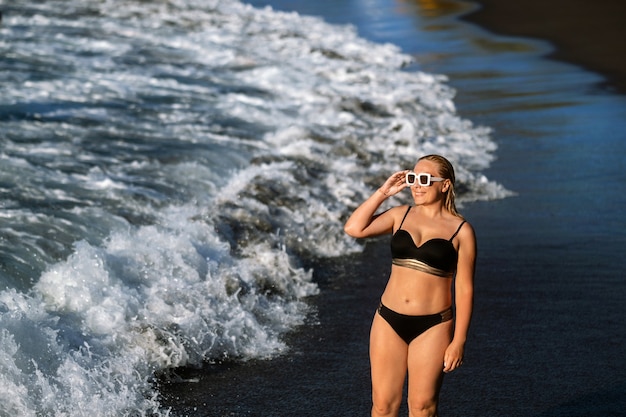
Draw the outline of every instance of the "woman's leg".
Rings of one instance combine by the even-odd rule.
[[[370,353],[372,388],[372,417],[397,416],[402,399],[403,389],[407,371],[407,364],[408,346],[395,332],[391,327],[377,312],[373,320],[370,336]]]
[[[408,350],[408,372],[409,376],[408,391],[409,417],[437,417],[437,410],[439,393],[443,379],[443,359],[445,351],[451,341],[452,321],[447,321],[431,328],[412,341]]]

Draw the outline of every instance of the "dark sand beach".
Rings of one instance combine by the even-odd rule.
[[[256,1],[252,4],[317,15],[335,23],[357,21],[360,33],[373,33],[372,38],[399,44],[415,57],[424,70],[447,74],[457,93],[458,112],[478,124],[491,126],[498,147],[495,160],[484,174],[517,194],[504,200],[468,203],[460,209],[475,227],[479,241],[475,313],[463,368],[447,376],[441,396],[440,416],[485,417],[555,417],[624,416],[626,386],[626,330],[624,324],[626,289],[624,274],[626,179],[624,172],[626,98],[621,94],[626,78],[623,49],[624,29],[616,15],[624,16],[619,1],[590,3],[579,1],[528,1],[504,8],[500,1],[480,0],[485,8],[466,15],[455,1],[422,0],[384,3],[373,22],[360,18],[359,6],[342,2]],[[180,381],[161,383],[163,404],[176,416],[367,416],[370,408],[367,342],[370,321],[388,273],[388,242],[385,238],[369,242],[362,255],[319,261],[312,265],[322,293],[311,301],[317,311],[311,322],[289,335],[290,353],[268,361],[226,363],[179,371]]]
[[[619,0],[600,0],[596,1],[574,0],[525,1],[521,2],[490,0],[477,0],[481,7],[476,11],[464,17],[468,21],[476,23],[496,33],[514,36],[521,36],[542,39],[551,42],[555,48],[550,57],[572,63],[608,76],[608,85],[626,94],[626,26],[624,22],[626,18],[626,2]]]

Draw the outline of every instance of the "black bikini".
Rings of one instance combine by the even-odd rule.
[[[456,270],[458,255],[452,241],[459,232],[465,221],[461,223],[456,231],[448,241],[442,238],[431,239],[419,246],[416,246],[409,232],[401,228],[411,208],[409,207],[403,218],[399,228],[392,237],[391,242],[392,264],[413,269],[441,277],[452,278]],[[377,311],[389,324],[400,337],[408,344],[425,331],[438,324],[451,320],[453,315],[451,308],[435,314],[414,316],[401,314],[389,309],[381,303]]]
[[[399,229],[392,236],[391,242],[392,264],[402,266],[446,278],[451,278],[456,270],[458,255],[452,241],[459,232],[465,221],[461,222],[458,228],[451,238],[447,240],[440,238],[430,239],[418,247],[415,244],[412,237],[409,232],[401,228],[403,223],[411,208],[410,206],[401,222]]]
[[[451,320],[453,315],[450,307],[439,313],[428,315],[422,315],[416,316],[400,314],[388,308],[381,303],[378,308],[378,313],[408,345],[413,340],[430,328],[438,324]]]

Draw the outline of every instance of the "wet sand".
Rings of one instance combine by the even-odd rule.
[[[626,369],[618,359],[626,355],[626,334],[623,327],[625,284],[623,280],[625,236],[618,231],[624,228],[622,209],[626,204],[622,158],[626,141],[621,128],[625,97],[607,92],[598,94],[586,85],[598,79],[575,67],[551,62],[536,57],[532,48],[515,59],[506,51],[485,57],[479,49],[467,49],[486,40],[469,38],[468,31],[442,25],[450,35],[432,48],[446,53],[446,58],[436,63],[458,88],[459,111],[481,124],[493,127],[498,144],[497,159],[485,173],[520,195],[502,200],[472,203],[461,209],[477,230],[479,239],[475,315],[466,352],[466,364],[458,371],[448,375],[442,391],[441,416],[577,417],[622,415],[625,408]],[[176,371],[183,381],[161,382],[162,405],[172,408],[172,416],[364,416],[369,414],[370,398],[367,336],[373,312],[388,275],[388,239],[371,240],[362,255],[323,260],[312,265],[322,294],[311,300],[317,312],[312,322],[293,332],[286,340],[291,349],[285,356],[266,361],[209,365],[200,370],[184,369]],[[576,39],[580,34],[569,34],[562,24],[533,23],[534,29],[543,27],[556,45],[556,35]],[[507,16],[490,14],[494,21],[509,29],[526,20],[523,13],[501,12]],[[426,36],[406,26],[391,40],[419,42]],[[611,78],[612,83],[626,80],[623,70]],[[592,59],[592,54],[570,62],[583,66],[582,59]],[[331,6],[340,8],[348,3],[327,1]],[[484,11],[464,17],[470,20],[478,19]],[[563,59],[558,48],[550,57]],[[303,8],[312,8],[314,2],[301,2]],[[570,10],[570,15],[584,16],[585,12]],[[296,2],[272,1],[293,7]],[[446,49],[448,40],[459,49]],[[564,9],[573,8],[578,2],[570,2]],[[405,402],[400,415],[407,416]]]
[[[520,1],[476,0],[482,7],[476,11],[464,16],[465,20],[475,23],[497,34],[535,38],[550,41],[556,47],[548,57],[581,66],[586,69],[605,75],[608,79],[607,86],[623,94],[626,92],[626,1],[620,0],[532,0]]]

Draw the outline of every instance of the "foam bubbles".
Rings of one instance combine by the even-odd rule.
[[[488,128],[477,126],[455,114],[454,91],[445,84],[446,76],[404,71],[411,58],[392,45],[373,44],[359,37],[352,26],[331,26],[319,19],[253,8],[236,1],[172,0],[157,3],[131,0],[92,2],[54,1],[7,7],[0,52],[5,57],[0,85],[2,216],[3,289],[0,293],[0,407],[11,415],[168,415],[160,408],[151,379],[164,370],[211,361],[268,358],[288,352],[284,334],[304,323],[311,310],[307,299],[320,293],[312,271],[303,267],[313,258],[361,251],[361,247],[341,231],[345,217],[393,171],[412,166],[422,153],[441,153],[454,161],[462,191],[460,201],[501,198],[510,193],[481,173],[491,163],[496,148]]]

